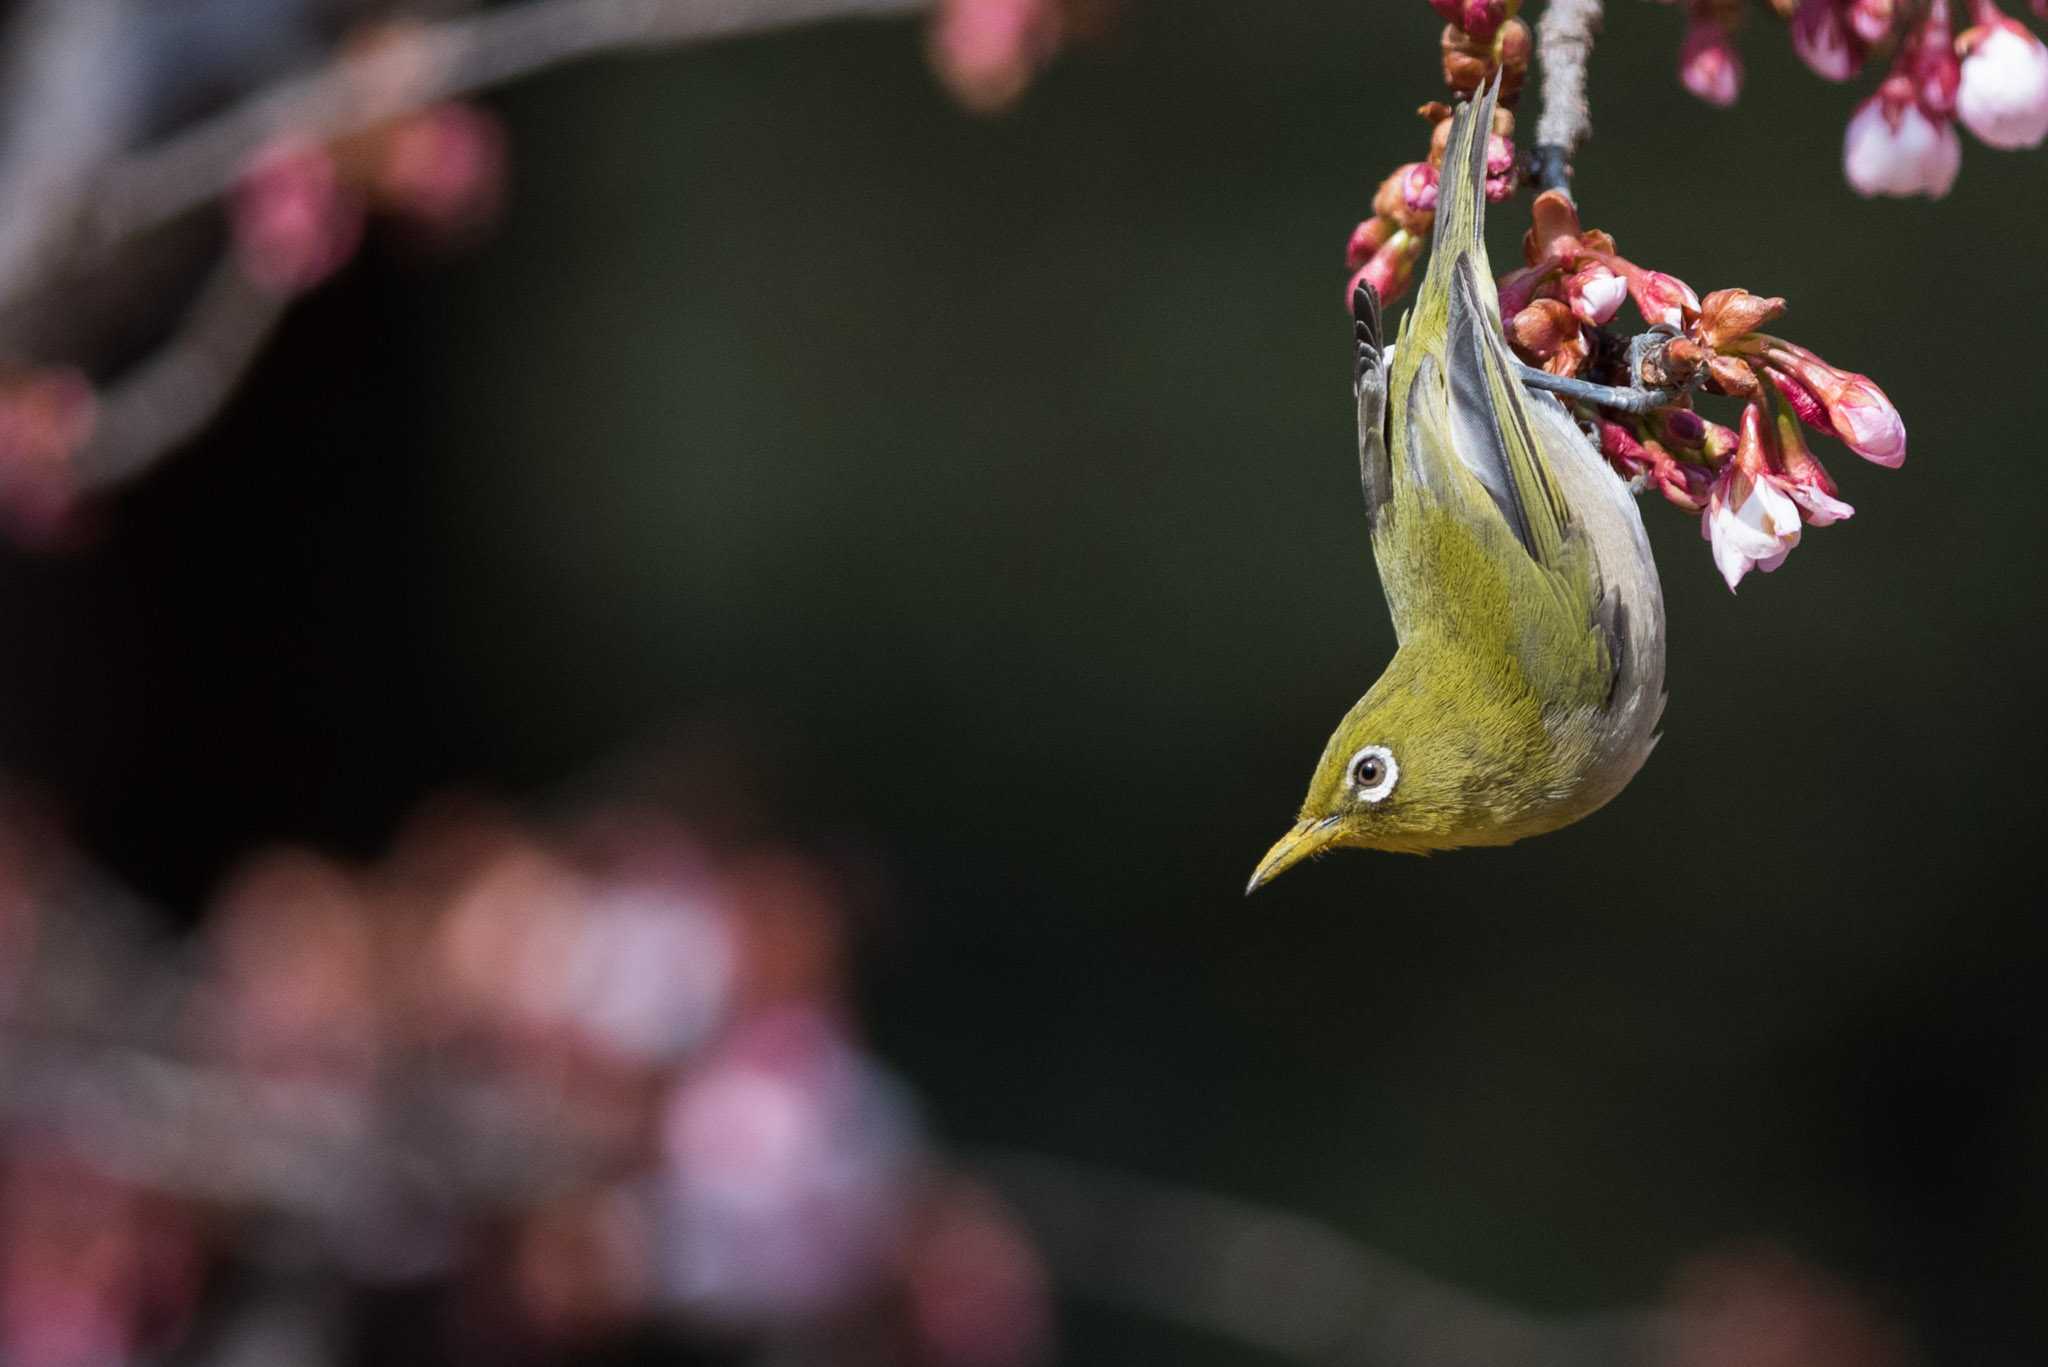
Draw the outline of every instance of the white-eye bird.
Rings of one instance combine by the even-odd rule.
[[[1497,87],[1458,108],[1443,160],[1432,250],[1425,278],[1387,363],[1376,295],[1361,282],[1353,298],[1358,347],[1356,384],[1361,472],[1375,556],[1399,646],[1383,675],[1346,714],[1327,743],[1294,827],[1273,846],[1252,875],[1248,893],[1308,857],[1343,846],[1409,852],[1506,843],[1566,826],[1605,804],[1627,784],[1648,756],[1664,703],[1664,610],[1658,576],[1634,498],[1558,400],[1523,387],[1503,333],[1498,297],[1483,241],[1485,161]]]

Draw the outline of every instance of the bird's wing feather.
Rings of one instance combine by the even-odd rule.
[[[1373,287],[1361,280],[1354,289],[1352,302],[1354,321],[1355,359],[1354,381],[1357,410],[1360,478],[1370,526],[1376,527],[1393,492],[1386,437],[1388,374],[1383,338],[1380,300]]]

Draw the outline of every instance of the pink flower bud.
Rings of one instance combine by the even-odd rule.
[[[1446,24],[1461,26],[1464,8],[1464,0],[1428,0],[1429,6]]]
[[[1437,171],[1426,162],[1415,162],[1396,167],[1381,183],[1375,193],[1372,206],[1375,216],[1388,219],[1412,235],[1427,237],[1432,223],[1436,200]]]
[[[2048,135],[2048,48],[2028,29],[2008,18],[1986,2],[1980,10],[1981,22],[1958,38],[1956,46],[1962,57],[1956,107],[1962,121],[1978,139],[1995,148],[2008,149],[2038,146]]]
[[[1865,44],[1876,44],[1884,40],[1890,32],[1895,19],[1895,0],[1849,0],[1847,15],[1848,28],[1855,37]]]
[[[1706,433],[1706,423],[1695,410],[1673,406],[1658,410],[1657,415],[1664,439],[1671,444],[1687,450],[1697,449],[1703,445]]]
[[[1833,434],[1833,426],[1826,407],[1813,392],[1784,371],[1774,366],[1764,366],[1764,374],[1798,419],[1817,430]]]
[[[1414,163],[1404,168],[1400,185],[1403,204],[1410,215],[1434,214],[1438,201],[1439,171],[1427,163]]]
[[[1613,318],[1628,293],[1627,281],[1601,262],[1589,262],[1565,281],[1565,297],[1573,312],[1582,322],[1595,326],[1603,325]]]
[[[1851,187],[1864,197],[1925,195],[1938,199],[1950,191],[1960,166],[1961,146],[1950,120],[1932,118],[1915,102],[1909,82],[1895,75],[1859,107],[1846,128],[1844,147],[1844,174]]]
[[[17,542],[40,549],[58,549],[78,540],[76,472],[72,458],[91,437],[97,420],[97,401],[88,379],[71,369],[26,369],[0,372],[0,523]]]
[[[1858,455],[1877,464],[1894,469],[1903,463],[1907,448],[1907,436],[1901,415],[1883,391],[1867,376],[1834,368],[1806,348],[1775,341],[1766,354],[1771,364],[1788,373],[1825,406],[1832,432]],[[1787,399],[1798,410],[1796,402],[1788,392]]]
[[[1960,80],[1960,63],[1956,54],[1948,0],[1930,0],[1924,14],[1904,45],[1893,67],[1892,77],[1904,76],[1911,84],[1915,100],[1926,115],[1938,120],[1954,116]]]
[[[931,31],[931,59],[942,81],[962,104],[977,112],[992,112],[1013,103],[1057,48],[1062,36],[1061,12],[1055,0],[942,0]]]
[[[1396,229],[1396,225],[1386,219],[1375,217],[1358,224],[1346,245],[1346,270],[1354,272],[1364,265]]]
[[[1425,239],[1404,231],[1394,233],[1371,259],[1352,276],[1345,289],[1346,308],[1357,285],[1360,281],[1371,285],[1383,303],[1389,303],[1405,292],[1412,279],[1415,267],[1425,246]]]
[[[1907,438],[1901,415],[1883,391],[1865,376],[1853,375],[1829,400],[1829,411],[1836,433],[1851,450],[1874,463],[1894,468],[1902,464],[1906,454]]]
[[[1654,468],[1651,478],[1661,494],[1671,504],[1687,512],[1700,513],[1706,508],[1714,475],[1704,467],[1687,461],[1665,460]]]
[[[1519,161],[1512,139],[1497,133],[1488,135],[1485,192],[1489,202],[1500,203],[1512,196],[1519,182]]]
[[[451,103],[433,107],[406,120],[392,131],[371,189],[378,203],[396,213],[403,214],[439,236],[450,237],[473,231],[493,218],[501,200],[505,178],[505,137],[495,117],[473,106]]]
[[[1464,0],[1459,18],[1455,21],[1474,39],[1485,41],[1493,38],[1511,12],[1506,0]]]
[[[1811,70],[1825,79],[1844,82],[1862,67],[1866,51],[1866,44],[1850,31],[1842,10],[1842,0],[1802,0],[1791,21],[1791,38],[1795,51]]]
[[[300,144],[278,145],[259,155],[233,193],[231,210],[235,247],[246,275],[259,286],[284,294],[298,293],[316,285],[338,270],[353,254],[362,239],[363,207],[359,197],[343,186],[334,158],[324,149]]]
[[[1633,478],[1646,472],[1651,463],[1649,454],[1634,432],[1624,425],[1606,418],[1595,418],[1595,425],[1599,435],[1601,453],[1623,478]]]
[[[1625,273],[1629,291],[1645,321],[1653,325],[1662,323],[1682,327],[1699,315],[1701,306],[1698,296],[1686,283],[1664,272],[1633,268]]]
[[[1537,298],[1554,296],[1557,292],[1558,267],[1553,264],[1544,264],[1515,270],[1499,278],[1497,288],[1500,311],[1504,317],[1511,317],[1525,308]]]
[[[1727,28],[1712,19],[1696,18],[1690,25],[1679,54],[1680,81],[1689,92],[1711,104],[1725,108],[1735,103],[1740,94],[1743,78],[1743,64]]]

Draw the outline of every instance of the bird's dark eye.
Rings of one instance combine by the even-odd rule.
[[[1352,789],[1359,800],[1370,803],[1381,802],[1392,793],[1400,778],[1400,766],[1387,746],[1374,744],[1363,747],[1351,759],[1348,772]]]

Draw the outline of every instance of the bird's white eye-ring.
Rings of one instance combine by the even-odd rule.
[[[1348,777],[1358,799],[1368,803],[1379,803],[1391,794],[1399,779],[1400,767],[1388,747],[1376,744],[1363,747],[1351,758],[1348,768]]]

